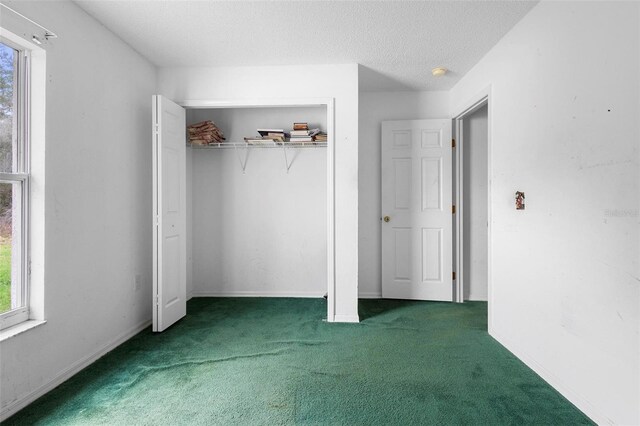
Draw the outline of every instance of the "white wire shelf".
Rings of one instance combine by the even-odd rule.
[[[285,148],[289,147],[294,148],[320,148],[327,147],[327,142],[318,142],[314,141],[310,142],[291,142],[287,141],[283,142],[266,141],[258,143],[238,142],[226,142],[214,143],[207,145],[194,145],[188,144],[188,146],[194,149],[208,149],[243,148]]]
[[[224,142],[214,143],[207,145],[194,145],[188,144],[187,146],[193,149],[234,149],[242,170],[243,175],[245,173],[250,150],[256,148],[262,149],[267,148],[274,148],[282,150],[284,160],[287,173],[288,173],[298,153],[297,149],[302,148],[320,148],[327,147],[327,142],[318,142],[314,141],[308,142],[289,142],[291,141],[279,142],[266,140],[258,142]],[[295,151],[289,152],[289,148],[295,148]]]

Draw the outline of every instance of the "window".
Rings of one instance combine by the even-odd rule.
[[[28,100],[29,52],[14,45],[3,38],[0,42],[0,329],[6,328],[28,319],[29,315],[28,258],[27,241],[29,202],[29,169]]]

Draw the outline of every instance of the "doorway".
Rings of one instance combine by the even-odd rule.
[[[456,137],[456,151],[454,161],[454,197],[456,201],[457,214],[454,219],[455,236],[454,241],[454,251],[456,276],[456,301],[490,301],[490,220],[491,216],[490,189],[490,118],[489,97],[485,96],[454,118],[454,130]]]
[[[334,238],[335,234],[334,199],[333,98],[285,100],[199,101],[176,103],[157,94],[153,99],[154,110],[153,121],[153,225],[153,282],[154,286],[153,300],[154,306],[153,331],[162,331],[181,318],[186,314],[187,246],[186,194],[187,190],[185,169],[186,163],[186,109],[262,109],[263,115],[275,108],[302,108],[317,107],[324,108],[326,132],[330,140],[326,147],[326,217],[326,243],[327,321],[332,322],[336,320],[335,309],[335,259]],[[256,208],[253,216],[260,219],[260,211]],[[247,160],[246,156],[241,166],[244,172]],[[287,159],[287,172],[293,162]],[[282,144],[281,149],[289,149]],[[247,145],[240,142],[236,144]]]

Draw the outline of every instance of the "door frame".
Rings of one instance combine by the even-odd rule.
[[[255,99],[226,99],[204,100],[192,100],[176,101],[177,104],[187,109],[239,108],[282,107],[303,107],[322,106],[326,107],[327,121],[327,133],[329,142],[327,144],[327,169],[326,173],[327,185],[327,304],[327,322],[335,322],[336,290],[335,285],[336,281],[335,270],[335,125],[334,98],[259,98]]]
[[[488,132],[487,141],[487,277],[488,325],[489,333],[492,329],[492,258],[492,205],[491,201],[492,195],[492,118],[491,85],[453,110],[453,128],[456,144],[454,155],[454,196],[456,208],[456,213],[454,221],[454,253],[455,257],[454,264],[456,273],[455,290],[455,302],[464,303],[464,242],[463,221],[465,213],[463,199],[464,192],[463,177],[464,170],[463,165],[465,143],[464,138],[463,125],[466,118],[482,107],[487,106],[487,126]]]

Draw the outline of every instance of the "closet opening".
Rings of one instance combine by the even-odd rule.
[[[203,145],[190,144],[190,137],[187,131],[186,170],[186,185],[187,297],[327,297],[327,321],[333,321],[335,311],[333,185],[333,100],[284,102],[227,102],[213,103],[183,102],[187,126],[210,121],[222,132],[225,140]],[[295,123],[307,123],[309,131],[316,129],[327,135],[327,141],[288,140]],[[283,131],[288,135],[283,144],[279,140],[259,142],[259,130]]]

